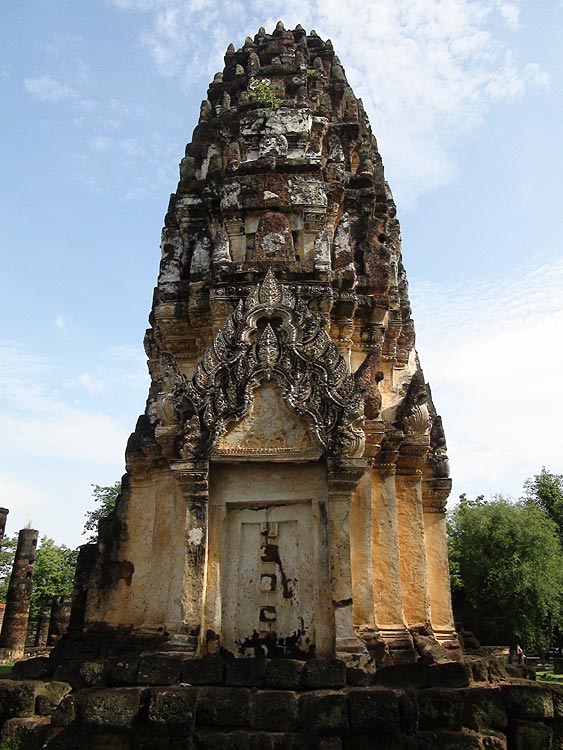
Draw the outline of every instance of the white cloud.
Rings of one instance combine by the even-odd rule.
[[[56,103],[65,99],[72,98],[76,96],[75,90],[67,84],[62,83],[48,74],[33,78],[26,78],[24,81],[24,88],[33,96],[41,101]]]
[[[419,349],[426,377],[430,381],[438,410],[443,415],[454,479],[454,498],[461,492],[480,493],[506,492],[517,498],[525,478],[539,471],[543,465],[561,472],[561,425],[563,421],[563,402],[559,397],[559,386],[563,369],[563,350],[558,344],[563,326],[563,259],[554,259],[551,263],[520,269],[505,277],[453,284],[430,283],[411,286]]]
[[[75,380],[76,383],[84,387],[88,391],[93,394],[96,394],[102,392],[104,388],[103,384],[97,379],[89,373],[86,372],[79,375]]]
[[[60,329],[64,328],[66,322],[64,316],[60,314],[55,318],[55,323],[56,327]]]
[[[57,368],[45,360],[27,353],[15,344],[0,341],[0,368],[3,373],[3,390],[0,402],[0,451],[5,458],[27,455],[28,459],[50,457],[69,460],[86,460],[95,463],[109,461],[122,454],[127,434],[126,430],[111,416],[69,405],[59,392],[57,386],[60,376]],[[95,381],[86,375],[76,378],[82,386],[95,388]]]
[[[0,506],[5,507],[12,511],[15,509],[24,508],[44,503],[45,501],[45,494],[43,489],[36,486],[2,473],[0,476]]]
[[[111,150],[114,146],[114,142],[113,138],[107,136],[99,135],[91,139],[89,143],[91,150],[98,152],[102,152]]]
[[[357,95],[363,99],[390,173],[391,183],[402,207],[429,190],[448,182],[456,170],[451,144],[479,126],[493,101],[509,100],[524,93],[529,87],[547,85],[547,75],[537,63],[519,62],[507,42],[495,34],[498,23],[513,32],[519,25],[519,3],[508,0],[391,0],[349,0],[344,13],[341,0],[313,0],[305,5],[297,0],[270,0],[266,19],[262,1],[220,3],[214,0],[112,0],[113,5],[123,10],[146,12],[150,20],[141,39],[162,76],[179,76],[185,84],[198,80],[203,70],[209,79],[223,65],[222,56],[229,41],[241,46],[246,34],[253,35],[261,24],[271,31],[279,17],[289,29],[299,23],[331,38]]]

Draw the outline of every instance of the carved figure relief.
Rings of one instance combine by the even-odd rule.
[[[267,261],[293,261],[295,255],[292,236],[287,218],[283,213],[272,211],[266,211],[260,219],[256,233],[254,257],[256,260]]]

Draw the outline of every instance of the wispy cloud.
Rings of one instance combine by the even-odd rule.
[[[112,150],[114,146],[114,139],[110,137],[102,135],[99,135],[92,138],[89,143],[90,147],[93,151],[100,152]]]
[[[222,56],[228,43],[242,44],[245,34],[253,35],[261,24],[272,30],[279,17],[289,28],[299,23],[332,40],[357,95],[363,99],[378,138],[385,162],[392,166],[391,175],[394,190],[403,207],[427,191],[448,182],[456,170],[451,144],[480,125],[492,102],[521,96],[530,87],[547,85],[548,76],[535,61],[519,61],[510,46],[494,31],[499,25],[512,32],[519,27],[519,3],[511,0],[378,0],[349,0],[344,14],[340,0],[314,0],[306,5],[298,0],[271,0],[267,18],[262,1],[221,3],[215,0],[110,0],[116,8],[147,13],[149,23],[142,34],[142,42],[162,76],[179,76],[187,86],[205,71],[208,78],[222,66]],[[239,30],[240,39],[232,38],[234,28]]]
[[[66,321],[63,315],[59,314],[58,314],[55,319],[55,324],[57,328],[61,329],[65,327]]]
[[[51,457],[86,460],[96,463],[112,460],[122,453],[127,431],[111,415],[72,405],[68,396],[61,391],[62,383],[60,368],[42,358],[34,356],[15,344],[8,342],[0,342],[0,368],[3,373],[3,390],[0,402],[0,450],[3,456]],[[101,385],[90,375],[86,373],[76,377],[76,383],[92,392],[101,389]]]
[[[57,103],[63,100],[76,97],[76,93],[75,89],[69,85],[62,82],[47,74],[33,78],[26,78],[24,81],[24,87],[26,91],[40,101],[53,103]]]
[[[93,374],[87,372],[79,375],[75,380],[76,383],[83,387],[92,394],[96,394],[101,393],[104,389],[103,383],[92,375]]]
[[[563,350],[557,345],[563,325],[563,260],[555,259],[550,263],[519,269],[505,276],[455,284],[428,283],[412,286],[413,306],[418,333],[418,344],[426,377],[439,395],[436,406],[444,418],[455,484],[454,496],[463,490],[475,493],[503,491],[518,497],[524,479],[545,465],[557,471],[562,471],[560,426],[563,422],[563,402],[559,397],[560,374],[563,370]]]

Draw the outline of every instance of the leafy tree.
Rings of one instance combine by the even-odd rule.
[[[527,479],[524,484],[524,500],[531,503],[534,503],[544,510],[557,526],[561,544],[563,545],[563,475],[559,474],[554,474],[543,467],[540,473],[531,478]]]
[[[70,549],[64,545],[58,545],[51,539],[45,536],[40,541],[37,551],[33,574],[33,587],[30,610],[30,617],[37,616],[41,607],[51,603],[53,597],[57,595],[68,595],[72,594],[74,575],[78,551]]]
[[[83,534],[91,532],[86,542],[97,542],[97,529],[99,520],[107,515],[114,509],[121,490],[121,482],[119,481],[110,486],[102,486],[95,484],[92,485],[93,489],[92,494],[94,501],[97,505],[94,509],[86,512],[86,521],[84,527]]]
[[[77,552],[63,545],[57,545],[51,538],[43,536],[38,546],[33,572],[33,587],[29,614],[33,618],[37,616],[41,607],[50,604],[55,595],[70,595],[72,591]],[[2,550],[0,554],[0,601],[5,602],[17,544],[18,536],[4,537]]]
[[[485,643],[500,645],[521,643],[525,649],[534,650],[544,648],[549,644],[554,628],[561,624],[563,581],[563,552],[559,543],[556,526],[543,509],[534,504],[521,501],[513,504],[500,495],[487,502],[481,496],[472,501],[462,494],[459,505],[450,510],[448,521],[449,541],[452,569],[452,581],[454,608],[457,617]]]
[[[560,543],[563,550],[563,475],[552,473],[543,466],[541,472],[526,480],[524,484],[524,501],[534,504],[543,509],[557,526]],[[556,626],[554,630],[554,643],[557,647],[559,655],[563,654],[563,626]]]
[[[17,546],[18,539],[18,535],[14,534],[13,536],[5,536],[2,543],[2,548],[0,552],[0,601],[5,603],[6,599],[7,589]]]

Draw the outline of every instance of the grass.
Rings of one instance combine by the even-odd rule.
[[[538,670],[536,673],[536,680],[539,681],[563,685],[563,674],[555,674],[546,670]]]
[[[13,663],[3,663],[5,664],[0,664],[0,675],[3,675],[8,674],[12,671]]]

